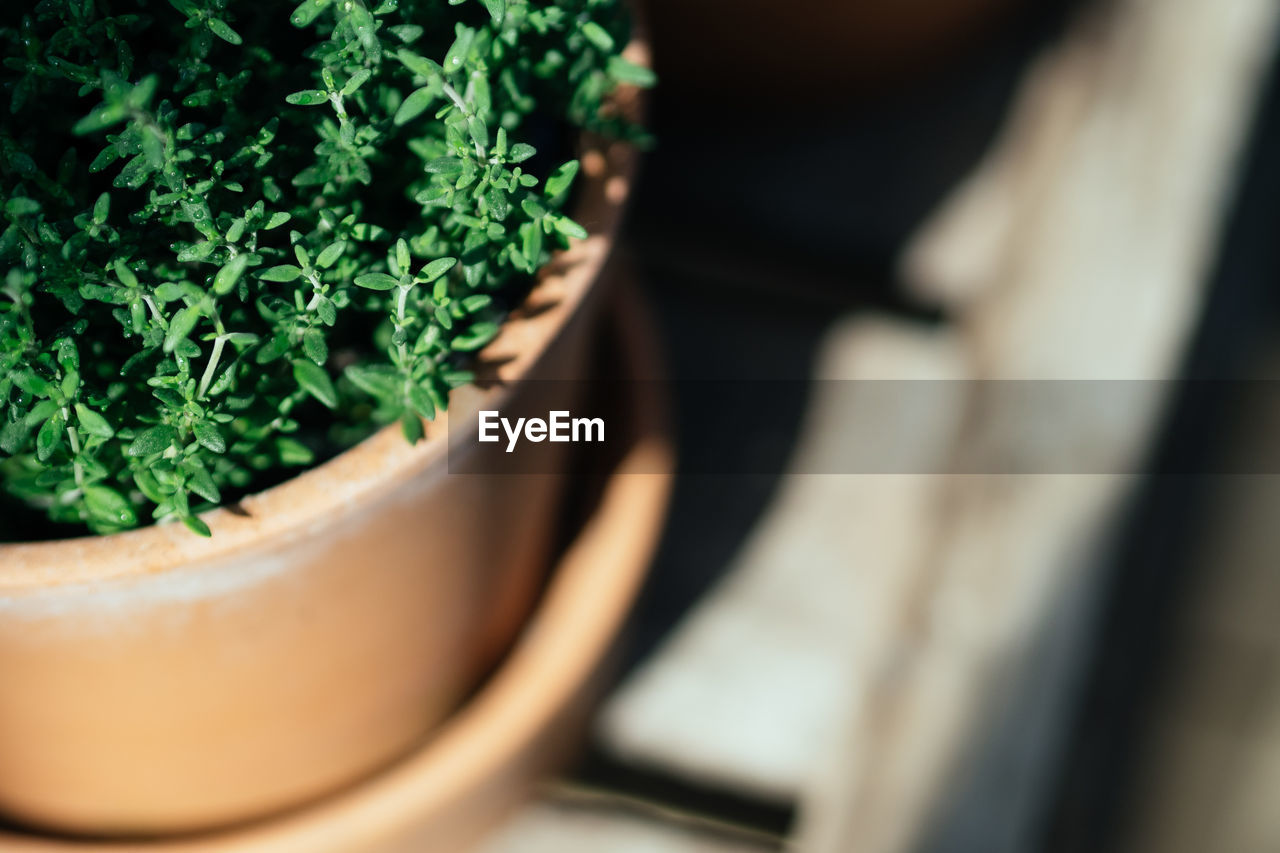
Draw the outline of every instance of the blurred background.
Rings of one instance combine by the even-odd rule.
[[[665,537],[631,628],[629,643],[582,760],[491,839],[487,853],[671,853],[975,851],[1280,851],[1280,482],[1277,464],[1280,362],[1280,80],[1273,60],[1280,6],[1271,0],[651,0],[641,4],[660,81],[650,109],[654,136],[627,225],[618,274],[645,293],[673,381],[682,468]],[[760,382],[759,403],[748,417],[719,408],[704,382],[726,379]],[[911,462],[867,472],[839,464],[844,448],[871,443]],[[1031,415],[1009,390],[1051,388]],[[743,460],[740,473],[708,473],[707,456]]]

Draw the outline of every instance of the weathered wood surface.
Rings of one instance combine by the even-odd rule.
[[[927,474],[787,476],[723,581],[657,654],[607,702],[599,726],[602,741],[622,760],[664,768],[696,780],[782,801],[793,800],[840,730],[840,709],[848,706],[852,655],[867,655],[890,630],[884,609],[864,605],[902,597],[898,586],[908,577],[896,569],[919,560],[920,524],[936,485]],[[811,471],[836,470],[849,441],[882,441],[926,465],[931,458],[939,464],[946,440],[958,426],[959,386],[938,386],[939,394],[897,398],[902,405],[920,404],[913,410],[864,405],[863,388],[818,381],[797,448],[794,469]],[[955,341],[947,333],[916,330],[897,322],[861,320],[836,326],[829,334],[815,369],[817,379],[898,379],[945,380],[964,376]]]
[[[981,379],[1160,379],[1174,376],[1200,302],[1205,276],[1272,44],[1278,5],[1267,0],[1120,0],[1088,9],[1029,78],[1003,138],[985,164],[924,233],[906,262],[921,288],[955,304],[974,375]],[[810,786],[799,849],[815,853],[909,851],[929,837],[931,822],[978,760],[970,751],[991,738],[985,727],[998,720],[1060,600],[1088,600],[1092,549],[1100,546],[1129,478],[1117,472],[963,477],[942,481],[936,516],[919,529],[932,543],[925,558],[899,568],[913,577],[903,597],[858,604],[895,612],[890,654],[872,671],[851,672],[860,684],[837,760]],[[1001,395],[976,386],[952,452],[961,456],[983,447],[997,458],[1026,460],[1074,448],[1132,460],[1149,441],[1163,402],[1162,388],[1150,382],[1124,406],[1067,407],[1038,430],[1010,417]],[[1003,825],[1029,779],[1008,768],[985,802],[990,824],[985,850],[1020,849],[1019,826]],[[1067,677],[1071,659],[1059,637],[1053,660]],[[1054,729],[1052,703],[1042,726]],[[1077,645],[1089,623],[1080,618]]]
[[[780,799],[801,796],[800,853],[895,853],[922,848],[1022,852],[1027,824],[1052,766],[1095,601],[1095,557],[1131,479],[1124,471],[1150,439],[1165,401],[1156,380],[1173,376],[1197,313],[1247,127],[1270,54],[1280,5],[1268,0],[1116,0],[1088,7],[1034,67],[989,158],[923,228],[902,263],[914,288],[953,307],[959,326],[934,333],[874,320],[836,326],[815,369],[817,378],[1136,380],[1122,405],[1109,396],[1061,397],[1061,410],[1029,424],[992,383],[954,383],[955,395],[937,394],[932,411],[870,410],[853,395],[816,396],[797,450],[797,470],[815,470],[846,441],[901,429],[921,469],[1012,461],[1034,470],[1038,460],[1057,460],[1057,472],[1016,475],[835,475],[785,478],[774,501],[722,583],[608,704],[599,724],[600,742],[623,760],[658,766],[706,783]],[[1269,752],[1249,763],[1251,777],[1267,783],[1236,808],[1261,814],[1273,777]],[[583,836],[544,810],[535,825],[566,844]],[[1114,470],[1064,474],[1061,459],[1114,459]],[[640,849],[685,850],[671,838]]]

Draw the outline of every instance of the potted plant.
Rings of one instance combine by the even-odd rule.
[[[444,716],[515,633],[546,566],[563,475],[467,476],[466,417],[450,435],[446,425],[486,401],[510,402],[556,384],[524,380],[582,378],[594,290],[626,183],[629,148],[592,142],[574,159],[575,128],[618,130],[618,87],[648,83],[648,72],[623,57],[627,17],[616,0],[397,2],[307,0],[291,12],[222,0],[43,0],[26,9],[6,8],[3,128],[0,335],[0,472],[14,529],[0,557],[0,813],[32,825],[93,834],[150,834],[198,829],[261,816],[334,790],[401,756]]]

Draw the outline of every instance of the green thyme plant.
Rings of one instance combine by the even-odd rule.
[[[0,131],[0,269],[0,469],[5,493],[51,518],[107,533],[170,517],[208,535],[196,513],[330,452],[377,425],[399,420],[410,442],[422,437],[421,421],[445,407],[448,389],[468,381],[467,357],[493,338],[504,315],[554,248],[586,233],[562,211],[579,164],[557,161],[573,126],[599,129],[616,123],[604,104],[618,82],[648,84],[649,73],[620,57],[628,22],[619,0],[384,0],[307,0],[295,8],[239,0],[41,0],[0,11],[5,116]]]

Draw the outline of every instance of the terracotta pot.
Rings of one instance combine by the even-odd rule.
[[[658,538],[669,495],[673,464],[664,408],[652,382],[618,384],[633,395],[616,421],[636,428],[624,454],[606,475],[604,485],[572,544],[562,553],[526,631],[492,678],[431,739],[398,762],[357,785],[302,808],[240,828],[166,840],[136,841],[88,840],[0,830],[0,850],[11,853],[445,853],[465,851],[497,822],[573,744],[606,667],[602,666],[635,597]],[[653,377],[648,331],[637,324],[637,310],[628,306],[618,332],[624,346],[627,376]]]
[[[457,476],[468,460],[454,451],[466,437],[443,417],[428,426],[427,439],[411,447],[394,427],[276,488],[202,516],[214,533],[207,541],[178,526],[161,525],[106,537],[0,546],[0,812],[27,825],[98,835],[148,835],[200,829],[261,816],[315,798],[372,773],[412,749],[452,709],[509,642],[526,615],[546,569],[564,476]],[[463,389],[450,404],[457,424],[459,413],[559,386],[527,379],[580,378],[600,298],[593,287],[613,239],[633,160],[630,148],[616,144],[583,155],[584,195],[575,216],[592,234],[553,260],[529,298],[480,357],[498,382],[487,390]]]

